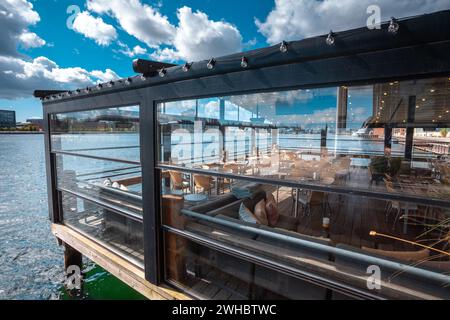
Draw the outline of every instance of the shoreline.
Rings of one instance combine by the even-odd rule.
[[[44,134],[44,132],[42,131],[0,131],[0,134]]]

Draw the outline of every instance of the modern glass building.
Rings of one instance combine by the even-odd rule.
[[[16,126],[16,118],[15,111],[9,110],[0,110],[0,128],[15,128]]]
[[[450,134],[450,11],[442,12],[385,23],[379,30],[357,29],[277,45],[272,47],[176,66],[140,61],[134,63],[142,75],[73,91],[41,93],[44,111],[50,214],[56,236],[114,273],[122,260],[133,266],[122,272],[122,279],[134,286],[139,282],[163,297],[187,297],[205,299],[450,299]],[[92,254],[98,248],[82,249],[87,243],[96,243],[106,252]]]

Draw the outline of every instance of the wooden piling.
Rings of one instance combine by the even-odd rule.
[[[64,243],[64,267],[66,271],[69,266],[74,265],[78,266],[81,271],[82,265],[82,254],[66,243]]]

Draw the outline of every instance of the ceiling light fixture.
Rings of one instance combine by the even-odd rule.
[[[208,61],[207,66],[207,68],[211,70],[212,69],[213,69],[216,63],[215,59],[213,58],[212,58]]]
[[[166,75],[167,71],[165,68],[161,68],[158,73],[161,78],[162,78]]]
[[[244,55],[241,59],[241,63],[240,63],[242,68],[247,68],[248,66],[248,60]]]
[[[184,72],[188,72],[190,70],[192,63],[187,62],[183,65],[182,69]]]
[[[326,44],[330,46],[334,44],[335,42],[335,36],[332,30],[331,29],[326,39]]]
[[[388,27],[388,32],[394,35],[397,34],[397,33],[399,29],[399,25],[396,18],[392,16]]]

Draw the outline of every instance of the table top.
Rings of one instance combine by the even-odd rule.
[[[208,199],[208,196],[204,194],[187,194],[183,196],[186,201],[194,202],[197,202],[204,201]]]

